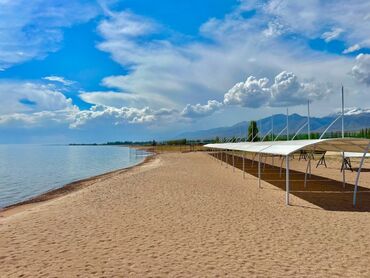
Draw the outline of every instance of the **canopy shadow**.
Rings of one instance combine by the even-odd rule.
[[[347,183],[344,189],[342,182],[337,180],[312,174],[307,180],[307,187],[304,186],[304,181],[305,173],[290,169],[290,193],[323,209],[333,211],[370,211],[370,189],[359,185],[357,195],[357,204],[354,208],[352,204],[354,185],[351,183]],[[285,191],[286,182],[285,177],[285,168],[283,168],[280,176],[280,159],[277,167],[270,164],[264,165],[261,161],[261,179],[278,188]],[[235,154],[233,163],[233,154],[224,152],[221,157],[220,152],[211,153],[211,155],[227,164],[232,165],[243,171],[243,157]],[[248,158],[244,158],[244,166],[245,172],[258,178],[258,156],[254,162]]]

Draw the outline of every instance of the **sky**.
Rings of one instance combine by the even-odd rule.
[[[289,1],[285,0],[248,1],[244,0],[124,0],[76,1],[0,0],[0,143],[85,143],[124,140],[159,140],[170,139],[183,132],[229,125],[285,112],[305,114],[307,101],[311,101],[311,115],[323,116],[337,112],[340,107],[340,89],[345,86],[346,107],[370,109],[370,1],[326,0]]]

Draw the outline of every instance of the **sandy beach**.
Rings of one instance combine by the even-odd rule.
[[[303,187],[303,172],[306,166],[305,161],[292,160],[292,185],[291,206],[285,206],[285,176],[280,177],[277,169],[268,164],[263,172],[262,188],[258,188],[255,163],[252,169],[250,159],[246,164],[247,172],[244,179],[241,170],[224,164],[203,152],[189,153],[162,153],[145,163],[127,170],[119,171],[88,181],[88,185],[45,201],[12,208],[0,213],[0,277],[217,277],[370,277],[370,165],[368,160],[361,176],[358,208],[353,208],[351,204],[355,173],[347,172],[348,185],[343,189],[341,183],[340,163],[337,157],[327,157],[328,168],[313,166],[313,172],[307,188]],[[237,167],[242,168],[242,161],[238,158],[235,162]],[[359,164],[353,161],[353,167]]]

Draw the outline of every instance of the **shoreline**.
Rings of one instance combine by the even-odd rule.
[[[78,180],[71,182],[66,184],[61,187],[47,191],[39,195],[30,198],[24,201],[18,202],[0,209],[0,218],[5,218],[46,202],[51,201],[56,199],[78,191],[88,187],[96,183],[97,182],[106,180],[118,174],[124,173],[146,164],[153,160],[158,154],[154,152],[147,151],[149,155],[144,158],[144,160],[137,164],[128,167],[115,170],[101,174]]]

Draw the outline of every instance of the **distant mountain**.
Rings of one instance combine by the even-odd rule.
[[[225,127],[220,127],[211,129],[188,132],[181,133],[175,137],[176,139],[181,138],[185,138],[190,140],[205,139],[212,139],[216,137],[230,137],[235,136],[237,137],[246,136],[249,123],[250,122],[244,121],[231,126]],[[370,128],[370,109],[365,109],[352,108],[345,111],[345,131],[355,131],[364,128]],[[286,115],[282,114],[277,114],[275,115],[261,119],[258,123],[261,133],[264,134],[270,130],[272,125],[272,119],[273,117],[274,129],[274,134],[278,134],[286,125]],[[323,117],[311,117],[310,121],[311,131],[314,132],[323,132],[339,115],[339,113],[333,114]],[[290,134],[296,133],[301,126],[304,125],[307,120],[307,116],[302,116],[298,114],[291,114],[289,117],[289,128]],[[330,131],[341,131],[341,120],[339,119],[330,129]],[[307,133],[307,126],[302,131],[302,133]]]

